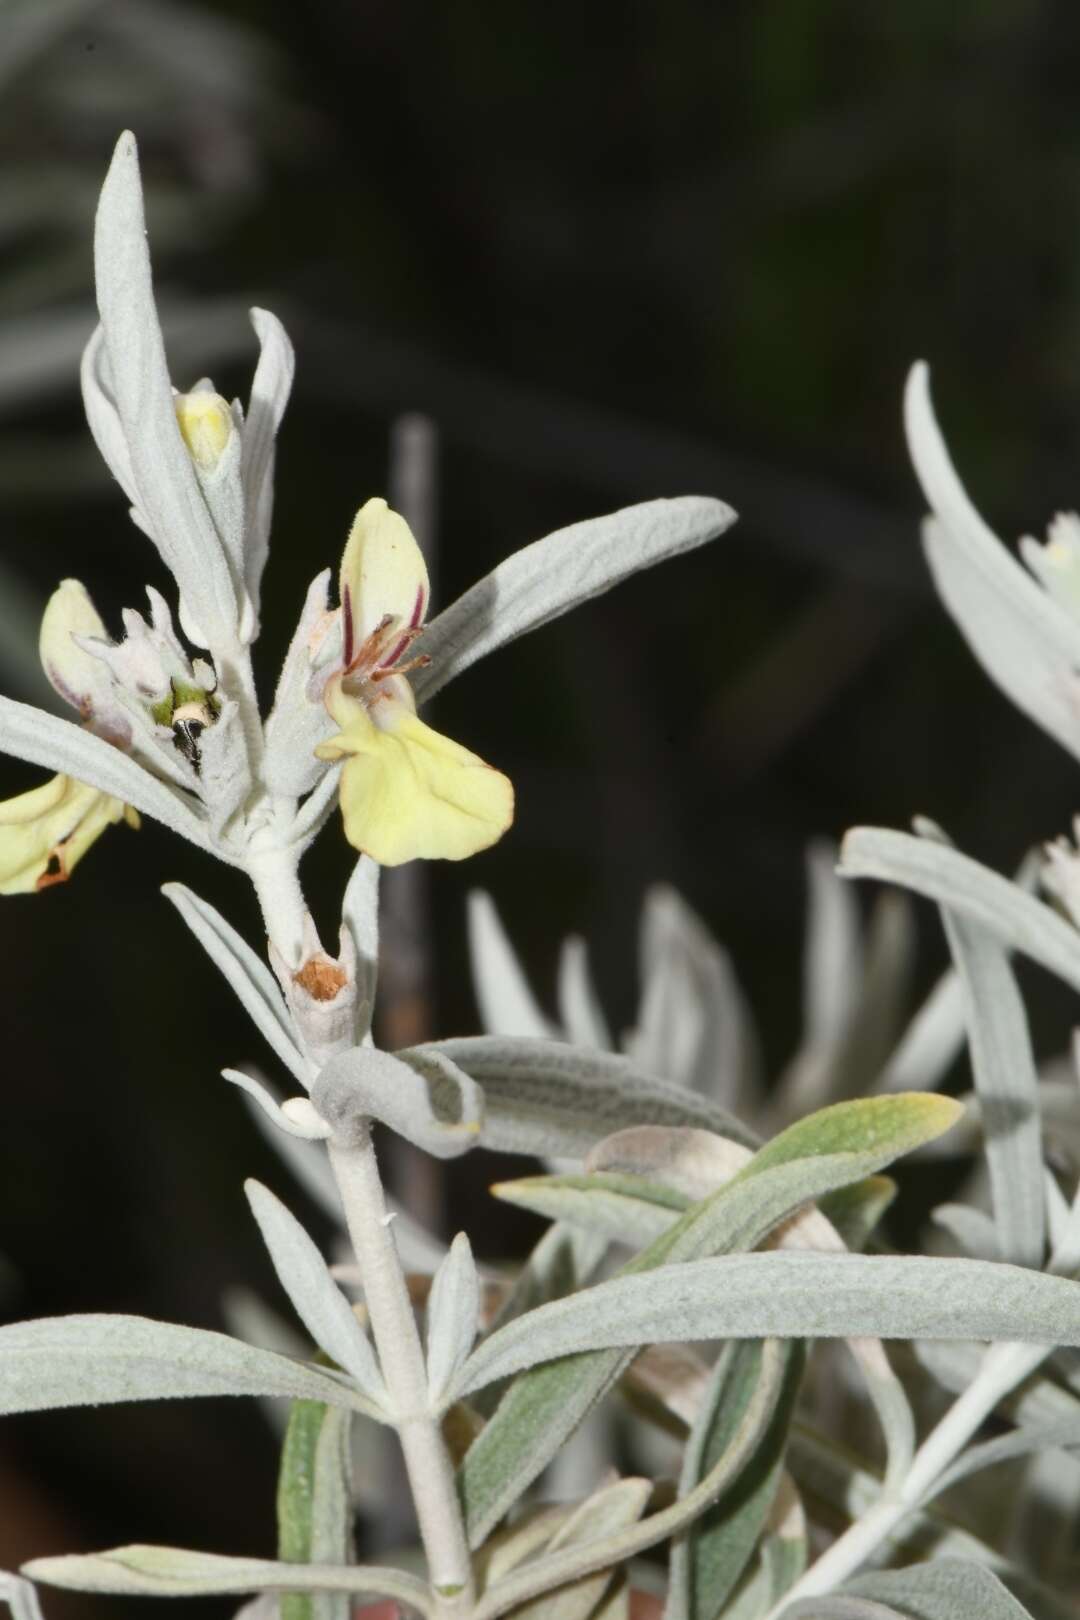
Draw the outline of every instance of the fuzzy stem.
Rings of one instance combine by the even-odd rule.
[[[431,1415],[424,1356],[386,1208],[370,1132],[367,1128],[356,1145],[329,1144],[330,1161],[337,1181],[362,1278],[364,1293],[381,1368],[396,1412],[403,1452],[435,1595],[465,1610],[472,1602],[471,1566],[451,1462],[437,1419]]]
[[[775,1620],[797,1598],[820,1596],[829,1592],[853,1575],[920,1503],[1001,1400],[1048,1356],[1051,1346],[1003,1342],[989,1350],[975,1379],[952,1405],[915,1454],[909,1472],[894,1491],[884,1491],[878,1501],[848,1528],[787,1592],[766,1620]]]
[[[299,852],[277,841],[274,828],[267,828],[251,839],[244,864],[257,893],[269,940],[286,964],[294,970],[300,968],[303,952],[304,920],[308,911],[297,872]]]

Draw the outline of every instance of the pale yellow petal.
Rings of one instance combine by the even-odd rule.
[[[106,665],[75,643],[75,635],[107,640],[106,629],[85,587],[76,579],[65,579],[51,595],[43,615],[39,638],[39,651],[42,665],[52,685],[66,701],[86,716],[99,705],[102,696],[111,693],[111,684]]]
[[[65,775],[58,775],[48,782],[0,804],[0,895],[32,892],[66,880],[84,854],[108,826],[134,813],[119,800]]]
[[[346,621],[346,665],[387,614],[400,620],[403,628],[417,628],[423,621],[428,601],[428,575],[422,553],[406,521],[380,498],[369,499],[356,515],[345,549],[340,570],[340,598]]]
[[[394,705],[393,728],[380,727],[359,707],[347,729],[321,747],[325,757],[348,756],[342,771],[340,797],[346,835],[352,845],[387,867],[418,858],[460,860],[494,844],[512,824],[515,796],[509,779],[449,738],[433,730],[402,705]]]

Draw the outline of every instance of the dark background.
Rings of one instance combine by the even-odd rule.
[[[464,947],[463,896],[471,884],[490,889],[545,996],[563,933],[586,932],[616,1027],[634,1011],[636,915],[648,881],[674,881],[734,952],[775,1071],[797,1041],[805,841],[853,825],[933,814],[967,850],[1001,868],[1066,826],[1077,801],[1073,764],[988,685],[931,595],[916,536],[921,505],[898,426],[900,386],[913,358],[930,358],[945,430],[974,496],[1003,537],[1039,531],[1080,489],[1080,12],[1029,0],[881,5],[783,0],[578,7],[263,0],[194,6],[31,0],[8,9],[0,36],[0,667],[8,693],[46,700],[32,661],[38,614],[58,578],[76,573],[110,622],[163,573],[96,455],[80,415],[76,358],[90,326],[92,208],[117,132],[129,124],[140,138],[158,285],[174,317],[173,374],[182,386],[210,367],[222,392],[247,394],[254,349],[242,310],[260,302],[284,317],[299,352],[296,390],[279,445],[277,510],[259,659],[268,690],[310,577],[338,557],[354,508],[386,487],[389,426],[402,409],[430,412],[441,435],[439,601],[447,602],[510,550],[560,525],[654,495],[717,493],[743,514],[717,545],[648,575],[477,667],[439,700],[439,725],[512,775],[520,804],[514,832],[467,867],[429,870],[435,983],[424,1017],[444,1036],[476,1028]],[[4,1301],[11,1317],[109,1308],[220,1327],[222,1290],[246,1282],[281,1305],[239,1189],[249,1173],[271,1182],[324,1239],[330,1229],[277,1163],[216,1071],[226,1062],[267,1056],[240,1009],[156,890],[169,877],[189,882],[257,942],[259,920],[241,881],[151,824],[109,832],[67,887],[0,906],[6,1071],[0,1154],[0,1246],[15,1271]],[[7,1420],[0,1434],[0,1562],[139,1539],[271,1555],[275,1444],[254,1403],[195,1402]],[[525,1240],[480,1200],[491,1167],[471,1161],[454,1174],[450,1214],[480,1221],[480,1252],[493,1257]],[[310,895],[328,940],[351,857],[335,821],[307,863]],[[50,1613],[103,1614],[116,1605],[48,1594]],[[924,980],[943,960],[933,916],[925,915]],[[17,792],[41,775],[5,761],[2,791]]]

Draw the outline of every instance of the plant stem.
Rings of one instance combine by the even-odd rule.
[[[380,1364],[393,1403],[431,1581],[437,1596],[455,1608],[467,1608],[472,1602],[471,1565],[451,1461],[437,1419],[431,1415],[424,1356],[386,1208],[369,1128],[357,1145],[329,1144],[330,1160],[341,1195],[348,1228],[362,1276],[365,1297]]]
[[[819,1596],[831,1591],[856,1572],[909,1514],[918,1509],[939,1478],[1002,1399],[1049,1355],[1050,1346],[1003,1342],[988,1351],[976,1378],[952,1405],[916,1453],[908,1473],[896,1490],[884,1492],[877,1502],[848,1528],[791,1588],[766,1618],[774,1620],[797,1598]]]

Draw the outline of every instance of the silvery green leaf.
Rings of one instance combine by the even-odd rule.
[[[856,828],[846,835],[841,850],[841,872],[847,877],[868,877],[896,883],[952,908],[983,927],[1002,943],[1019,950],[1075,988],[1080,988],[1080,933],[1045,904],[1025,893],[1020,887],[956,850],[923,838],[886,829]]]
[[[787,1356],[778,1345],[763,1346],[761,1373],[734,1433],[708,1473],[693,1488],[672,1505],[637,1524],[574,1547],[550,1552],[513,1572],[475,1605],[475,1620],[494,1620],[521,1602],[600,1569],[619,1564],[680,1533],[737,1481],[741,1482],[746,1469],[753,1462],[781,1394]]]
[[[317,1345],[353,1378],[363,1394],[375,1407],[386,1407],[389,1401],[374,1352],[352,1309],[332,1277],[314,1242],[295,1218],[268,1189],[250,1178],[245,1184],[245,1190],[277,1274],[296,1311]]]
[[[1037,1452],[1080,1448],[1080,1411],[1067,1421],[1058,1417],[1046,1423],[1028,1425],[993,1440],[969,1447],[940,1475],[920,1505],[924,1507],[968,1475],[1010,1460]]]
[[[994,935],[947,907],[942,907],[942,919],[963,994],[963,1011],[980,1109],[997,1235],[997,1258],[1034,1266],[1042,1265],[1046,1240],[1045,1189],[1038,1077],[1024,1008],[1007,953]],[[927,822],[916,826],[921,835],[947,849],[952,843],[941,829]]]
[[[479,1281],[468,1238],[464,1233],[458,1233],[434,1277],[427,1305],[427,1365],[429,1393],[434,1404],[438,1403],[468,1356],[478,1332],[480,1308],[480,1292]]]
[[[458,1382],[457,1395],[539,1363],[583,1351],[674,1340],[745,1337],[851,1337],[973,1339],[1080,1347],[1080,1284],[1006,1265],[960,1259],[949,1260],[775,1251],[692,1261],[597,1284],[571,1299],[553,1302],[495,1333],[473,1353]]]
[[[340,1375],[255,1348],[219,1333],[129,1316],[84,1315],[39,1319],[0,1328],[0,1412],[36,1411],[62,1407],[181,1397],[220,1395],[268,1395],[314,1399],[375,1415],[372,1406]]]
[[[602,1487],[580,1504],[558,1525],[543,1547],[543,1557],[594,1543],[614,1535],[641,1518],[653,1490],[651,1479],[627,1478]],[[514,1608],[515,1620],[589,1620],[603,1596],[614,1572],[609,1568],[602,1568],[570,1583],[560,1584],[557,1590]],[[500,1604],[498,1612],[502,1612],[500,1594],[502,1582],[511,1578],[511,1570],[506,1570],[498,1580],[490,1580],[484,1596]],[[532,1567],[519,1559],[514,1566],[519,1578]]]
[[[423,647],[433,662],[413,678],[417,700],[424,703],[453,678],[490,652],[615,586],[631,574],[719,537],[735,520],[736,514],[724,503],[708,497],[687,496],[669,500],[653,500],[561,529],[515,552],[433,620],[425,631]]]
[[[984,1260],[998,1260],[1002,1258],[998,1242],[998,1235],[993,1220],[983,1211],[965,1204],[948,1203],[938,1206],[932,1213],[932,1220],[955,1238],[963,1253],[973,1258]]]
[[[315,1402],[294,1401],[282,1447],[277,1489],[278,1559],[285,1564],[348,1565],[352,1551],[351,1432],[352,1415]],[[278,1620],[348,1620],[350,1605],[348,1593],[303,1594],[294,1593],[281,1596]]]
[[[564,940],[560,952],[557,985],[557,996],[561,1023],[571,1043],[587,1049],[611,1050],[614,1044],[590,973],[587,947],[584,940],[575,935]]]
[[[531,1211],[550,1221],[561,1221],[611,1241],[637,1248],[646,1246],[669,1229],[680,1212],[687,1207],[687,1200],[668,1191],[662,1184],[602,1173],[529,1177],[495,1184],[489,1190],[497,1199]]]
[[[170,380],[154,302],[135,138],[126,132],[120,137],[102,190],[95,227],[95,276],[112,394],[126,444],[137,499],[134,503],[179,587],[189,633],[200,646],[228,647],[236,642],[238,626],[237,597],[228,564],[177,423]]]
[[[1080,625],[1044,590],[1008,552],[971,503],[951,463],[932,410],[927,366],[921,363],[912,368],[905,397],[905,417],[910,450],[925,493],[936,515],[923,525],[924,545],[938,591],[982,666],[1019,708],[1076,756],[1080,751],[1074,676],[1080,665]]]
[[[7,1602],[14,1620],[43,1620],[40,1605],[35,1589],[30,1581],[5,1572],[0,1572],[0,1601]]]
[[[301,614],[281,670],[273,704],[265,726],[265,749],[260,772],[271,794],[297,799],[310,791],[325,773],[328,765],[315,757],[313,749],[334,731],[334,724],[321,701],[312,701],[307,692],[311,671],[310,638],[327,611],[331,570],[326,568],[314,579],[307,592]]]
[[[836,848],[831,842],[813,842],[806,851],[808,903],[803,965],[803,1020],[806,1043],[813,1048],[834,1048],[841,1039],[849,1023],[863,971],[863,951],[858,908],[849,888],[836,875]]]
[[[993,1573],[980,1565],[944,1559],[906,1569],[864,1575],[846,1584],[844,1593],[895,1607],[908,1620],[968,1620],[975,1614],[979,1620],[1031,1620],[1031,1616]]]
[[[936,1089],[964,1044],[965,1028],[963,989],[955,969],[950,968],[938,980],[910,1021],[901,1040],[875,1082],[875,1089],[883,1090]]]
[[[781,1381],[757,1447],[740,1478],[737,1501],[724,1496],[685,1529],[672,1543],[666,1620],[717,1620],[751,1560],[779,1486],[788,1429],[802,1373],[803,1353],[798,1343],[770,1348],[782,1363]],[[751,1341],[730,1345],[717,1363],[685,1449],[678,1489],[684,1499],[712,1469],[731,1444],[761,1379],[767,1375],[767,1346]]]
[[[208,903],[196,896],[182,884],[173,882],[162,886],[162,893],[170,900],[214,964],[225,978],[275,1053],[299,1082],[307,1088],[311,1079],[310,1068],[300,1050],[279,988],[268,965],[262,961],[231,925]]]
[[[964,988],[972,1069],[980,1101],[1000,1257],[1013,1263],[1038,1267],[1043,1263],[1046,1238],[1042,1148],[1037,1075],[1025,1010],[1005,949],[986,929],[948,908],[943,908],[943,920],[953,959]]]
[[[0,696],[0,751],[27,762],[72,776],[118,798],[225,861],[231,858],[219,847],[212,846],[205,819],[191,800],[150,773],[132,757],[77,724],[29,705]]]
[[[672,1229],[631,1262],[621,1281],[636,1274],[642,1283],[687,1274],[687,1265],[670,1263],[730,1248],[752,1247],[788,1215],[832,1186],[862,1179],[865,1174],[941,1130],[956,1116],[956,1107],[937,1097],[896,1098],[896,1107],[881,1108],[882,1099],[839,1105],[795,1126],[761,1150],[739,1175],[706,1201],[686,1212]],[[463,1461],[459,1481],[471,1545],[478,1545],[633,1358],[632,1351],[578,1356],[560,1365],[539,1365],[515,1380]],[[522,1325],[539,1322],[566,1300],[546,1305],[502,1326],[483,1341],[463,1368],[457,1393],[498,1380],[502,1373],[487,1376],[486,1360],[529,1333]],[[703,1337],[699,1333],[661,1332],[641,1336],[637,1344]],[[587,1301],[596,1290],[587,1289],[572,1298]]]
[[[484,1114],[483,1091],[440,1050],[432,1046],[415,1048],[397,1057],[370,1047],[356,1047],[337,1056],[324,1068],[312,1086],[312,1102],[339,1138],[350,1141],[365,1129],[367,1119],[377,1119],[424,1150],[440,1158],[457,1157],[478,1145]]]
[[[355,863],[346,888],[342,904],[342,924],[350,933],[357,956],[358,991],[361,1001],[373,1007],[376,990],[379,943],[379,867],[370,857],[361,854]]]
[[[246,522],[246,539],[243,575],[250,599],[257,614],[259,608],[261,579],[268,552],[273,503],[275,442],[292,387],[295,365],[293,348],[280,320],[269,311],[253,307],[249,315],[261,348],[254,376],[243,431],[242,481]]]
[[[624,1057],[572,1048],[561,1042],[512,1037],[476,1037],[431,1043],[401,1055],[413,1063],[426,1054],[441,1055],[474,1079],[484,1094],[483,1144],[498,1151],[581,1158],[591,1146],[618,1126],[632,1122],[702,1126],[753,1146],[755,1138],[748,1128],[712,1101],[645,1073]]]
[[[796,1600],[782,1610],[783,1620],[911,1620],[911,1615],[888,1605],[867,1598],[833,1593],[818,1597]]]
[[[695,1089],[736,1112],[751,1108],[757,1096],[759,1057],[752,1019],[729,958],[674,889],[657,885],[648,892],[643,910],[640,948],[642,993],[636,1028],[627,1045],[628,1055],[642,1068]]]
[[[467,904],[467,927],[473,986],[484,1031],[491,1036],[527,1036],[541,1038],[556,1037],[558,1032],[539,1007],[491,897],[485,891],[475,890],[469,893]]]
[[[23,1567],[37,1580],[73,1590],[169,1596],[189,1596],[258,1591],[294,1591],[345,1592],[372,1598],[389,1597],[427,1616],[431,1611],[430,1591],[425,1582],[401,1570],[362,1565],[339,1567],[281,1563],[270,1560],[240,1558],[167,1547],[131,1545],[96,1554],[38,1558]]]
[[[768,1608],[779,1602],[805,1569],[808,1557],[808,1525],[800,1494],[790,1474],[782,1469],[778,1488],[769,1511],[759,1548],[759,1558],[768,1586]],[[724,1620],[733,1620],[729,1614]]]

